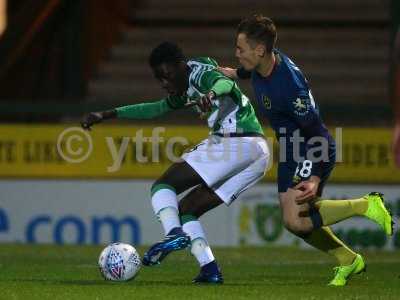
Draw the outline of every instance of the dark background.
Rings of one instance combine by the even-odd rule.
[[[83,113],[128,104],[157,99],[164,95],[147,65],[147,57],[152,48],[164,40],[171,40],[180,44],[188,56],[212,56],[222,65],[236,66],[237,62],[234,56],[235,29],[240,19],[253,13],[261,13],[272,18],[278,26],[278,47],[298,64],[309,80],[315,99],[319,103],[323,117],[329,126],[392,126],[392,115],[390,100],[391,48],[395,28],[399,25],[400,1],[378,0],[331,1],[289,0],[256,1],[222,0],[217,2],[209,0],[198,2],[175,0],[166,1],[158,0],[139,1],[119,0],[110,1],[104,0],[8,0],[8,26],[0,41],[0,122],[77,122]],[[180,124],[201,124],[200,120],[178,111],[171,117],[156,121]],[[247,94],[253,96],[249,82],[239,82]]]

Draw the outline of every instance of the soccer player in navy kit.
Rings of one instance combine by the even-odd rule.
[[[251,78],[259,109],[268,120],[280,144],[281,155],[278,167],[278,190],[284,225],[289,231],[305,240],[308,244],[337,258],[340,267],[335,268],[335,276],[329,285],[338,286],[345,285],[350,276],[364,271],[365,265],[362,257],[350,249],[334,235],[328,226],[355,215],[368,217],[380,225],[388,235],[392,235],[392,218],[384,206],[382,194],[372,193],[358,199],[344,200],[320,200],[324,186],[335,164],[335,142],[323,123],[307,81],[298,67],[286,56],[275,48],[277,36],[276,28],[271,19],[257,15],[242,21],[238,26],[236,44],[236,55],[241,65],[240,69],[218,68],[226,75],[232,78],[246,79]]]

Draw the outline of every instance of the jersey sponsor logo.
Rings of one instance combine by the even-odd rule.
[[[269,96],[263,95],[262,96],[262,100],[266,109],[270,110],[271,108],[271,100],[267,97]]]
[[[304,116],[309,112],[310,108],[309,104],[308,104],[306,99],[297,98],[294,102],[293,100],[294,110],[295,114],[296,114],[299,116]]]

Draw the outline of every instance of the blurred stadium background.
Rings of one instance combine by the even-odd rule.
[[[57,149],[58,139],[63,130],[78,126],[83,113],[164,97],[163,92],[152,75],[147,63],[149,51],[163,40],[177,41],[189,56],[212,56],[223,66],[237,66],[234,51],[235,28],[241,18],[256,12],[271,17],[278,26],[278,47],[295,61],[306,75],[327,124],[341,141],[343,162],[339,163],[326,190],[326,198],[339,198],[357,196],[376,190],[385,193],[396,219],[400,216],[400,171],[394,165],[391,150],[391,136],[393,119],[390,98],[391,51],[395,32],[400,23],[400,2],[385,0],[322,1],[312,0],[274,0],[266,1],[246,0],[194,1],[172,0],[90,0],[78,1],[56,0],[9,0],[1,16],[0,28],[5,27],[0,42],[0,243],[104,244],[118,239],[136,245],[149,244],[160,237],[160,226],[152,215],[149,193],[150,184],[171,163],[164,153],[155,158],[150,142],[145,143],[143,150],[149,159],[147,163],[137,162],[137,149],[132,141],[119,170],[110,170],[112,159],[105,137],[112,137],[120,144],[123,137],[133,137],[142,129],[145,136],[152,136],[154,127],[163,126],[161,151],[171,137],[180,136],[188,140],[187,147],[199,141],[208,132],[196,115],[177,112],[156,120],[131,122],[112,122],[96,127],[90,134],[93,148],[88,158],[78,163],[67,162]],[[305,247],[283,229],[277,202],[276,171],[274,166],[263,182],[244,194],[231,208],[220,207],[204,218],[212,245],[225,246],[256,245],[290,245]],[[371,224],[355,218],[336,227],[337,233],[352,246],[359,248],[394,250],[400,248],[400,230],[391,238],[387,238]],[[79,156],[90,148],[77,138],[71,142],[72,154]],[[251,99],[253,94],[248,82],[239,82]],[[268,137],[273,137],[267,123],[263,120]]]

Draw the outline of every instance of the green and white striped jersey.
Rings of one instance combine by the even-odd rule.
[[[256,133],[263,134],[262,128],[256,116],[254,109],[246,95],[243,94],[235,82],[230,93],[216,98],[213,105],[212,110],[207,116],[208,125],[211,129],[211,133],[227,134],[232,133],[242,134],[243,133]],[[226,79],[231,80],[216,69],[218,65],[214,59],[207,57],[203,57],[189,60],[187,64],[191,71],[189,75],[189,86],[185,97],[171,96],[167,98],[167,103],[171,108],[176,109],[184,107],[185,103],[190,100],[197,100],[205,94],[209,92],[216,82],[220,79]]]

